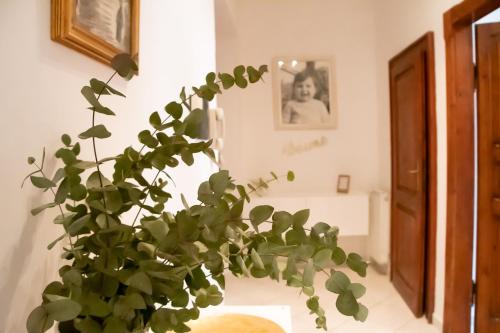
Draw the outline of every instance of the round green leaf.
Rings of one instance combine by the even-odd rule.
[[[50,329],[53,325],[54,321],[49,315],[43,306],[38,306],[32,311],[28,317],[26,325],[27,331],[29,333],[42,333]]]
[[[310,214],[310,210],[308,209],[303,209],[293,214],[293,225],[297,227],[301,227],[306,223],[309,218]]]
[[[347,257],[345,253],[342,248],[338,247],[337,247],[333,250],[332,254],[332,258],[336,265],[342,265],[345,261]]]
[[[267,205],[260,205],[262,206],[257,206],[252,209],[249,214],[249,217],[253,226],[254,226],[255,230],[258,231],[258,225],[269,219],[274,211],[274,207]]]
[[[138,272],[128,278],[125,284],[131,286],[144,292],[149,295],[153,294],[152,293],[152,286],[150,278],[143,272]]]
[[[171,102],[165,106],[165,111],[175,119],[180,119],[182,115],[183,112],[182,105],[176,102]]]
[[[71,138],[68,134],[64,134],[61,136],[61,140],[65,146],[70,146],[71,144]]]
[[[288,171],[287,174],[287,180],[291,182],[292,181],[294,181],[295,177],[295,175],[293,171]]]
[[[342,292],[338,297],[336,302],[336,306],[340,313],[341,313],[347,316],[353,316],[357,314],[359,310],[359,306],[354,296],[350,290],[349,290]]]
[[[337,294],[340,294],[347,290],[347,289],[350,284],[350,280],[348,276],[342,272],[338,271],[334,271],[326,282],[325,284],[325,288],[330,291]]]
[[[359,308],[358,312],[354,315],[355,320],[363,322],[367,319],[368,313],[369,312],[367,307],[360,303],[358,303]]]
[[[49,315],[49,317],[59,322],[71,320],[77,317],[80,312],[81,312],[82,308],[80,304],[70,299],[61,299],[53,302],[47,303],[43,305],[44,308]]]
[[[365,294],[366,290],[366,289],[362,284],[358,283],[353,283],[349,285],[350,286],[346,289],[351,291],[356,299],[360,298]]]
[[[361,256],[355,253],[350,253],[347,258],[347,264],[349,268],[350,268],[357,273],[362,277],[366,277],[366,271],[368,264],[364,262]]]
[[[332,250],[328,249],[322,249],[314,255],[313,259],[314,263],[315,266],[322,269],[323,268],[327,267],[331,262],[332,252]]]

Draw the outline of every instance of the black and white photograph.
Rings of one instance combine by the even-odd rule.
[[[110,0],[106,1],[96,0],[77,0],[75,3],[75,24],[82,27],[118,49],[125,52],[130,52],[130,17],[131,13],[130,8],[130,0]]]
[[[337,124],[337,113],[334,86],[334,64],[332,59],[308,59],[278,58],[273,61],[273,75],[275,106],[275,128],[280,129],[335,129]]]

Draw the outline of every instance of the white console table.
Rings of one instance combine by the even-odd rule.
[[[310,208],[310,218],[305,226],[310,227],[318,222],[325,222],[340,229],[340,236],[359,236],[368,235],[369,229],[369,193],[354,193],[352,194],[326,195],[320,196],[275,196],[253,197],[250,203],[246,203],[245,213],[248,214],[251,208],[258,205],[270,205],[274,207],[276,211],[283,210],[292,213],[302,209]]]

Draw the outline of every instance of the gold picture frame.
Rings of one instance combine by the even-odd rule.
[[[137,58],[139,46],[139,16],[140,0],[115,0],[115,2],[107,0],[89,0],[85,2],[77,0],[51,0],[51,39],[80,52],[106,65],[110,65],[113,57],[121,53],[129,53]],[[113,6],[118,6],[118,12],[113,12]],[[105,28],[115,33],[114,35],[103,29]],[[99,31],[99,23],[104,24]],[[94,13],[98,17],[91,17]]]
[[[350,184],[350,175],[340,175],[338,176],[337,189],[337,193],[342,193],[346,194],[349,192]]]

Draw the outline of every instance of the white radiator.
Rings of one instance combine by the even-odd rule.
[[[375,190],[370,193],[370,217],[369,222],[368,253],[372,262],[374,267],[384,273],[388,272],[390,249],[390,198],[389,193],[381,190]]]

